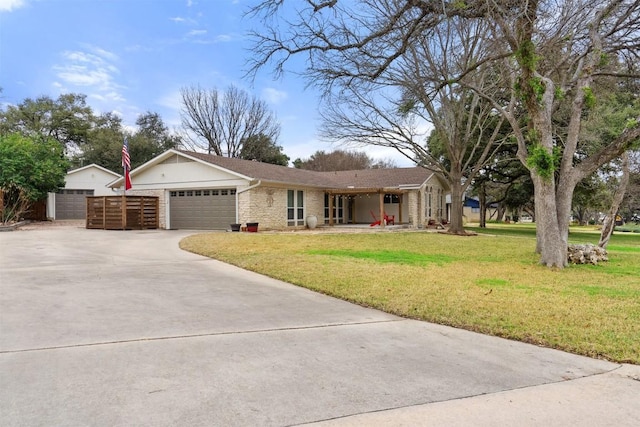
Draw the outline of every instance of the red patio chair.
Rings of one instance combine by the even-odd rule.
[[[391,224],[395,225],[395,215],[390,215],[384,214],[384,218],[386,226],[387,225]]]
[[[378,219],[373,211],[370,211],[372,217],[373,217],[374,220],[375,221],[370,224],[371,227],[382,224],[380,223],[382,222]]]

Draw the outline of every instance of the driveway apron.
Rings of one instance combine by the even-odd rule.
[[[615,371],[619,365],[437,325],[405,319],[354,305],[178,249],[179,240],[190,233],[179,231],[118,231],[88,230],[78,227],[56,227],[0,233],[0,425],[47,425],[260,426],[281,426],[320,422],[371,425],[376,418],[357,418],[434,404],[572,381]],[[415,412],[416,419],[405,413],[396,415],[409,425],[429,425],[427,415]]]

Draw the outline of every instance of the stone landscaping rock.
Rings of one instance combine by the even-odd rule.
[[[607,253],[606,249],[600,247],[592,244],[577,244],[575,245],[569,245],[568,250],[568,262],[574,264],[590,264],[597,265],[599,262],[608,261]]]

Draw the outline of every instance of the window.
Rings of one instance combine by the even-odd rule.
[[[287,226],[304,226],[304,192],[301,190],[287,190]]]
[[[384,204],[398,204],[400,203],[400,199],[399,195],[393,194],[385,194],[384,197]]]
[[[343,196],[337,195],[330,195],[325,193],[324,198],[324,215],[325,223],[328,223],[330,210],[329,211],[330,198],[333,198],[333,218],[336,223],[340,224],[345,223],[344,214],[344,209]]]

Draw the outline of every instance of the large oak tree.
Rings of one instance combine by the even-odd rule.
[[[630,117],[607,144],[588,154],[581,147],[581,125],[587,111],[596,103],[593,87],[601,79],[621,80],[637,77],[633,67],[639,59],[640,39],[640,3],[636,0],[530,0],[526,1],[494,0],[471,2],[428,0],[383,0],[286,2],[282,0],[264,0],[251,13],[263,18],[267,29],[255,33],[253,72],[268,65],[280,74],[292,56],[305,56],[307,60],[305,73],[310,82],[323,88],[326,94],[340,94],[360,83],[375,84],[386,79],[404,61],[414,56],[416,61],[428,61],[416,48],[424,40],[433,42],[437,50],[440,34],[448,35],[460,22],[470,28],[481,24],[486,30],[478,54],[452,75],[441,76],[445,84],[468,89],[492,104],[495,110],[509,123],[518,148],[517,156],[529,171],[534,185],[538,249],[543,265],[561,267],[567,264],[567,243],[572,194],[577,183],[597,170],[599,166],[619,156],[640,139],[640,125],[637,117]],[[478,71],[491,70],[500,83],[499,87],[485,85],[486,80],[477,81]],[[556,117],[561,105],[568,106],[566,126],[558,127]],[[420,84],[434,76],[413,73],[413,78]],[[440,59],[444,66],[450,57],[443,54]]]

